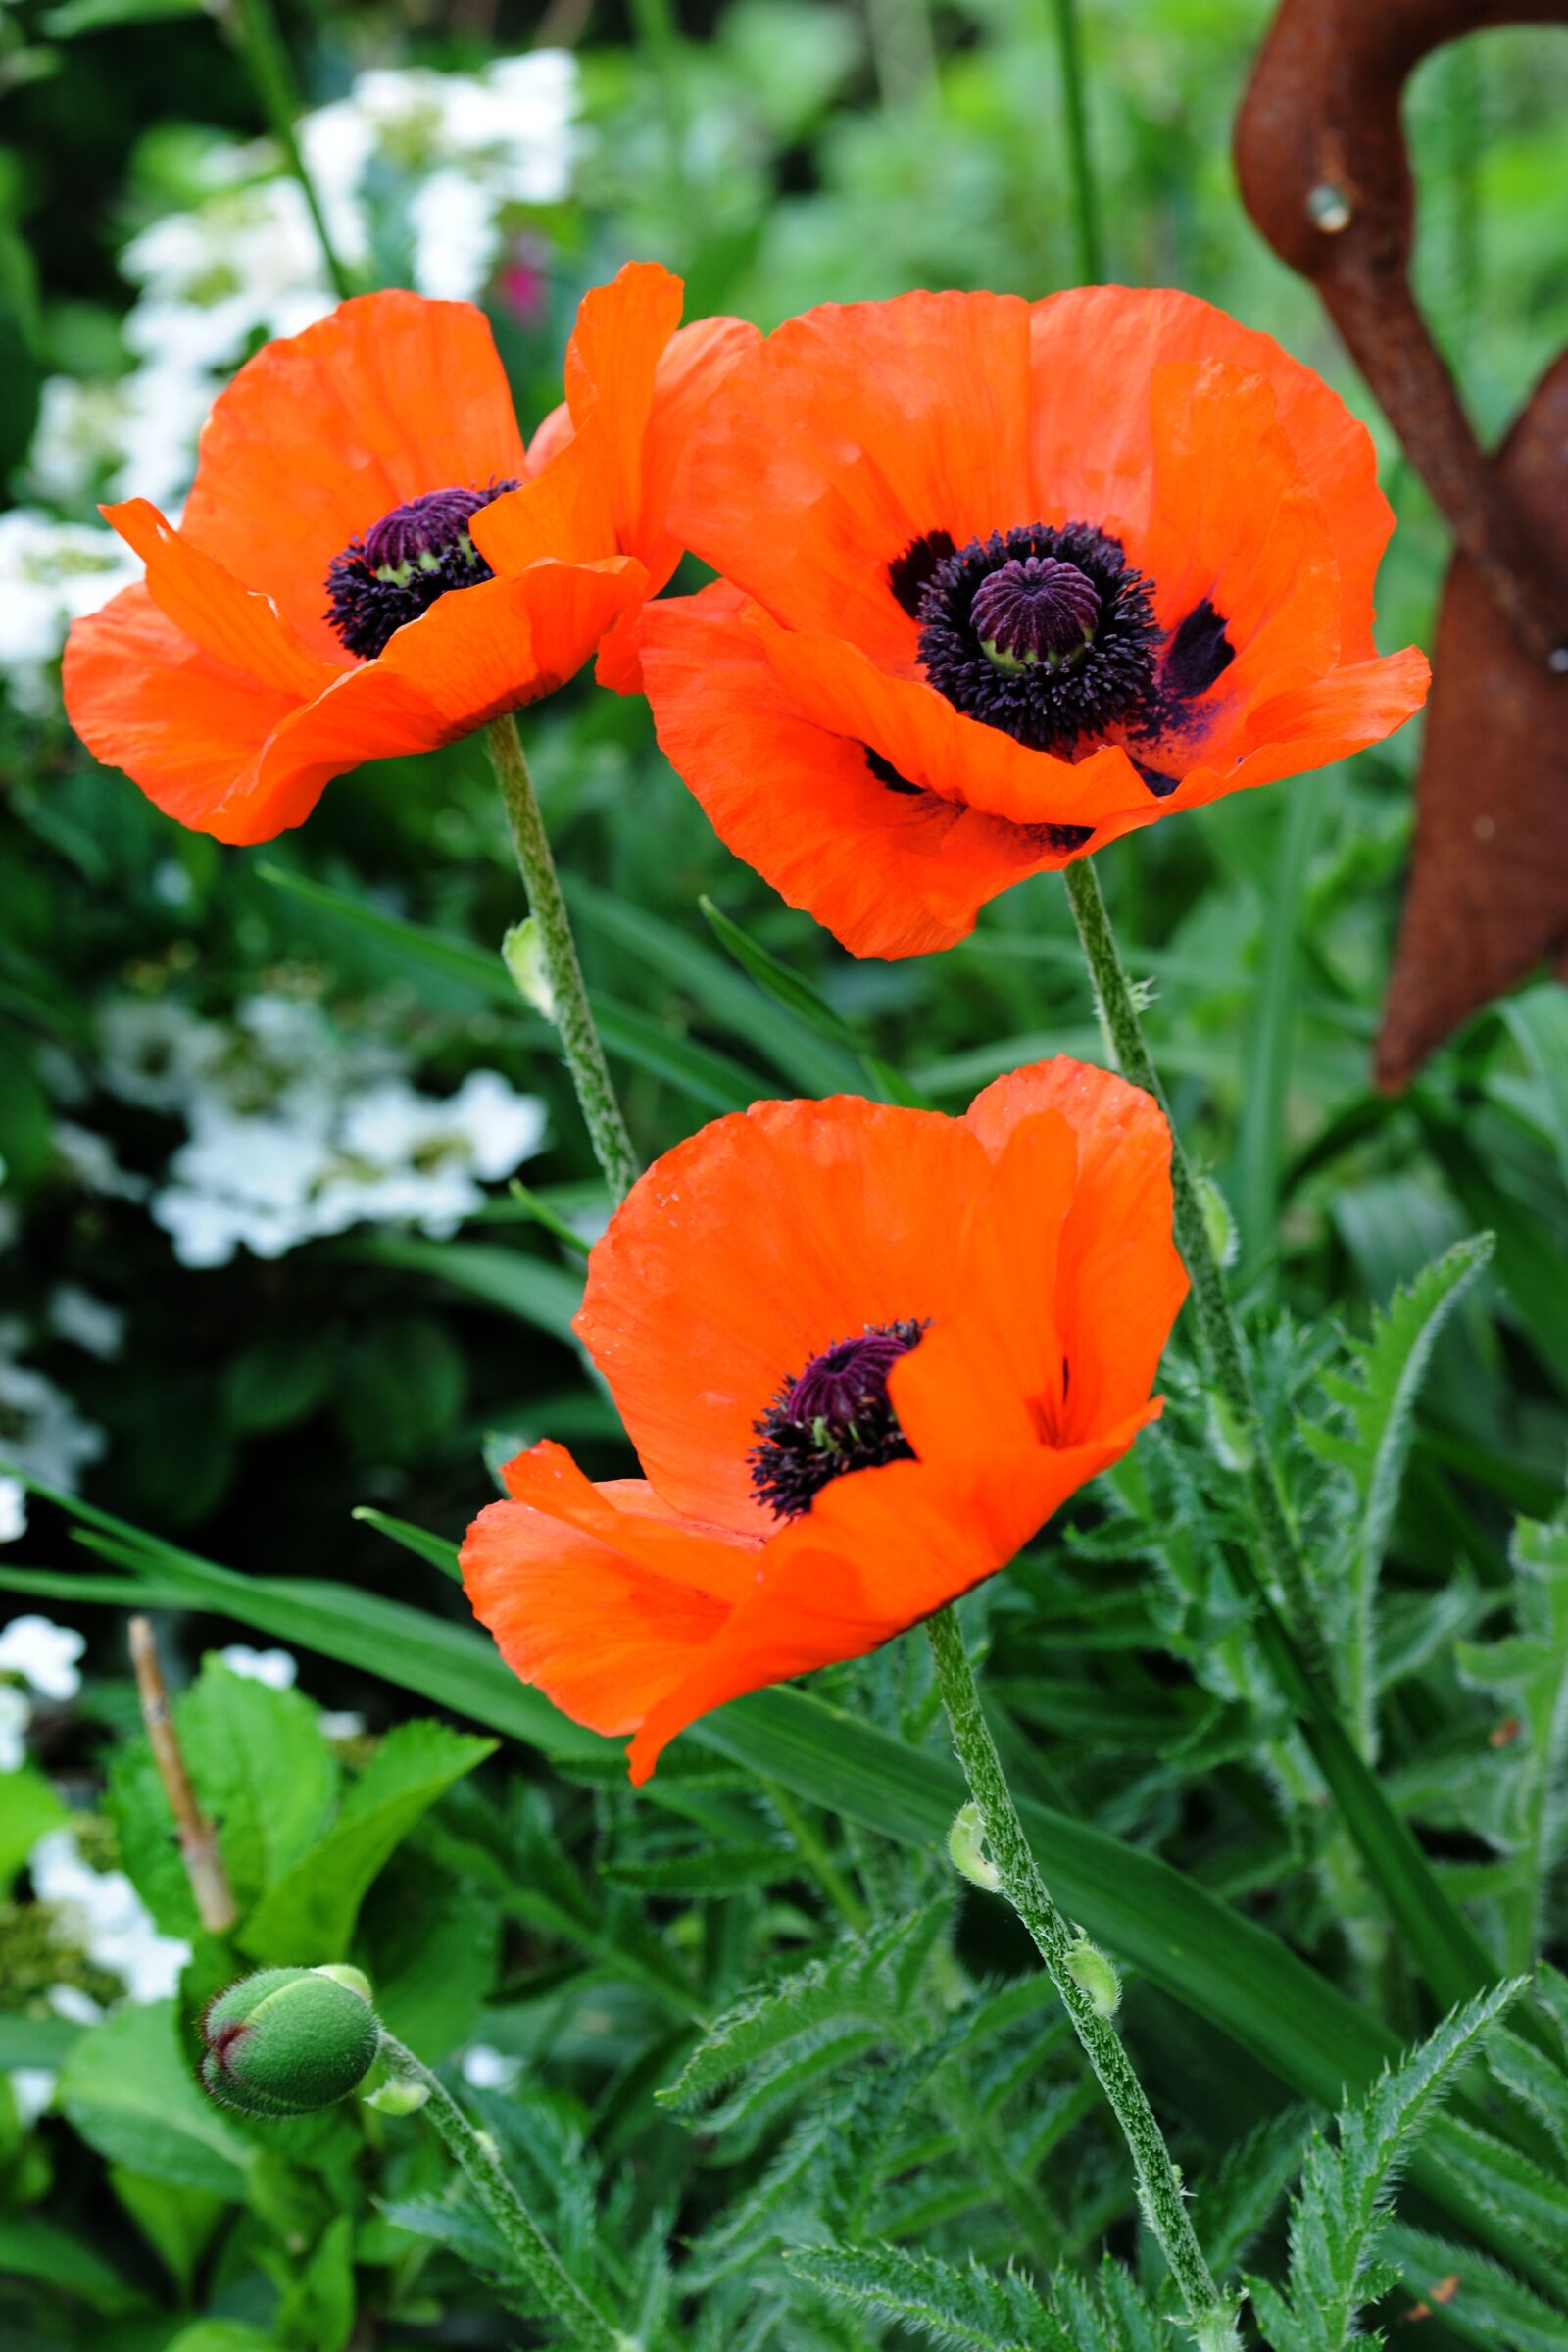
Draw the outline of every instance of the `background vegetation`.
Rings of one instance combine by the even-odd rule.
[[[25,1622],[0,1642],[0,2337],[119,2352],[333,2352],[546,2340],[418,2123],[355,2112],[264,2129],[207,2108],[188,2080],[189,2016],[247,1961],[355,1957],[397,2034],[465,2083],[579,2272],[649,2344],[804,2349],[936,2341],[1132,2347],[1172,2340],[1100,2253],[1143,2262],[1126,2163],[1022,1938],[994,1900],[956,1892],[941,1840],[958,1793],[914,1644],[820,1679],[811,1700],[747,1702],[681,1742],[634,1801],[612,1749],[564,1726],[496,1666],[443,1571],[497,1459],[548,1432],[604,1476],[629,1466],[612,1412],[569,1343],[574,1262],[504,1189],[514,1171],[586,1232],[604,1212],[564,1072],[494,953],[519,891],[478,745],[339,781],[303,834],[237,855],[176,830],[72,740],[52,677],[65,618],[120,584],[94,501],[120,483],[178,500],[201,410],[230,366],[329,300],[223,10],[164,0],[5,0],[0,26],[0,1456],[91,1505],[84,1524],[0,1481],[1,1584],[87,1640],[81,1659]],[[1108,854],[1102,872],[1179,1119],[1235,1210],[1241,1281],[1367,1753],[1507,1973],[1561,1951],[1568,1541],[1557,1527],[1568,1429],[1568,1010],[1546,980],[1476,1021],[1397,1102],[1371,1093],[1367,1067],[1409,843],[1415,730],[1346,767],[1167,824]],[[553,401],[576,298],[632,253],[683,271],[690,308],[756,317],[930,283],[1045,292],[1075,277],[1053,13],[1044,0],[734,0],[734,5],[355,7],[309,0],[287,17],[311,153],[365,277],[486,300],[530,426]],[[1312,1763],[1268,1694],[1225,1563],[1227,1502],[1196,1473],[1205,1400],[1178,1348],[1170,1424],[973,1607],[1001,1730],[1055,1892],[1127,1969],[1123,2029],[1191,2179],[1215,2263],[1287,2278],[1285,2208],[1310,2127],[1441,2012],[1343,1837]],[[647,1154],[755,1096],[864,1088],[866,1047],[948,1106],[1042,1052],[1102,1053],[1059,884],[1025,884],[940,961],[855,965],[723,852],[654,746],[645,710],[583,682],[528,719],[527,738],[635,1136]],[[1266,16],[1259,0],[1087,0],[1085,67],[1111,275],[1190,288],[1275,333],[1367,408],[1308,292],[1265,254],[1234,196],[1227,130]],[[1568,39],[1544,30],[1489,35],[1431,60],[1412,90],[1425,298],[1489,436],[1568,334],[1561,171]],[[1424,2298],[1423,2344],[1568,2345],[1563,2088],[1549,2068],[1551,1979],[1416,2158],[1382,2276],[1340,2249],[1346,2311],[1382,2295],[1389,2328]],[[200,1933],[135,1714],[122,1602],[156,1605],[188,1754],[244,1909],[228,1944]],[[1381,440],[1399,527],[1381,586],[1383,644],[1429,643],[1446,544],[1423,492]],[[1298,2273],[1264,2340],[1338,2345],[1329,2274]],[[704,899],[800,977],[793,1004],[747,975]],[[1484,1228],[1494,1253],[1453,1259],[1379,1321],[1428,1261]]]

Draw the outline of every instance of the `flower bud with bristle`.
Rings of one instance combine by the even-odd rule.
[[[271,1967],[240,1981],[210,2003],[202,2022],[205,2050],[200,2073],[205,2087],[218,2103],[258,2117],[286,2117],[314,2112],[334,2104],[355,2089],[376,2057],[382,2030],[367,1995],[352,1981],[359,1971]]]

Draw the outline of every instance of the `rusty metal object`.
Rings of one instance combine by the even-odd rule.
[[[1452,529],[1457,547],[1442,605],[1422,764],[1412,880],[1375,1065],[1381,1086],[1403,1085],[1438,1042],[1474,1010],[1568,945],[1568,354],[1549,370],[1495,459],[1482,451],[1409,286],[1415,204],[1399,106],[1407,76],[1430,50],[1485,26],[1568,20],[1568,0],[1283,0],[1237,119],[1236,153],[1243,197],[1254,221],[1281,258],[1310,279]]]

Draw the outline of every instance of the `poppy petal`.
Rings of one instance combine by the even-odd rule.
[[[379,658],[338,677],[328,691],[285,719],[262,749],[251,777],[224,803],[219,839],[262,842],[304,820],[330,779],[365,761],[432,749],[466,735],[487,721],[552,692],[582,666],[614,617],[642,600],[645,574],[632,560],[618,558],[588,566],[538,563],[514,579],[496,579],[442,597],[416,621],[397,632]]]
[[[765,1548],[761,1589],[732,1613],[694,1657],[684,1678],[651,1706],[628,1750],[631,1780],[641,1786],[670,1740],[694,1720],[743,1693],[874,1649],[962,1594],[1004,1564],[1062,1501],[1125,1451],[1153,1408],[1091,1446],[1053,1453],[1037,1446],[1008,1459],[993,1454],[972,1472],[930,1472],[924,1464],[896,1462],[879,1471],[841,1479],[823,1492],[810,1511]]]
[[[1340,573],[1342,659],[1369,656],[1375,575],[1393,527],[1393,514],[1378,487],[1375,450],[1367,430],[1330,387],[1266,334],[1248,328],[1205,302],[1180,291],[1093,287],[1065,291],[1035,304],[1031,320],[1034,414],[1032,456],[1035,493],[1041,520],[1079,518],[1143,536],[1151,525],[1154,446],[1149,390],[1153,371],[1167,366],[1225,365],[1265,380],[1273,392],[1277,417],[1303,478],[1312,484]],[[1234,457],[1224,469],[1234,495],[1238,468]]]
[[[506,377],[484,314],[470,305],[389,291],[353,298],[300,334],[271,343],[247,362],[216,403],[203,434],[197,476],[184,512],[181,532],[239,578],[270,595],[309,650],[327,661],[340,657],[341,647],[323,613],[327,568],[349,542],[401,503],[432,490],[522,476],[526,464]]]
[[[757,1443],[756,1425],[782,1385],[832,1344],[869,1327],[961,1312],[960,1239],[985,1176],[985,1153],[960,1121],[843,1097],[827,1102],[762,1102],[709,1126],[665,1155],[635,1186],[593,1251],[577,1331],[605,1375],[645,1472],[666,1501],[684,1513],[754,1536],[776,1524],[754,1491],[748,1458]]]
[[[1305,773],[1336,762],[1388,738],[1423,707],[1432,682],[1429,662],[1417,648],[1406,648],[1396,654],[1343,666],[1311,683],[1297,683],[1258,702],[1226,740],[1204,746],[1204,762],[1183,778],[1173,800],[1179,807],[1196,807],[1235,792]]]
[[[727,1604],[689,1585],[661,1578],[613,1543],[514,1499],[492,1503],[473,1521],[460,1554],[465,1587],[476,1617],[492,1633],[505,1660],[521,1679],[536,1686],[573,1719],[611,1737],[629,1731],[690,1671],[693,1657],[712,1640],[730,1612]],[[614,1530],[643,1520],[667,1521],[670,1516],[645,1483],[625,1480],[601,1488],[605,1517]]]
[[[1154,1098],[1107,1072],[1061,1056],[1000,1078],[977,1097],[965,1118],[991,1152],[1006,1156],[1043,1111],[1058,1113],[1072,1128],[1078,1149],[1074,1195],[1062,1228],[1055,1282],[1057,1326],[1068,1370],[1062,1439],[1081,1438],[1135,1409],[1153,1383],[1163,1346],[1187,1291],[1187,1278],[1173,1242],[1169,1127]]]
[[[308,655],[268,595],[245,588],[226,569],[176,531],[148,501],[137,499],[101,509],[106,520],[146,564],[145,588],[168,619],[216,661],[297,701],[310,699],[331,684],[343,664],[328,665]]]
[[[957,544],[1029,520],[1029,306],[1011,296],[912,292],[883,303],[820,307],[785,323],[730,373],[675,479],[670,526],[702,558],[793,627],[847,636],[877,662],[905,664],[914,658],[915,624],[893,593],[888,568],[912,543],[940,529]]]
[[[514,574],[546,557],[568,563],[587,563],[618,553],[608,430],[602,417],[592,416],[565,442],[542,469],[472,516],[469,533],[476,548],[499,575]]]
[[[759,871],[791,905],[808,909],[858,956],[901,957],[945,949],[970,933],[980,906],[1031,873],[1061,866],[1070,855],[1049,828],[1016,825],[871,769],[864,742],[825,730],[800,712],[766,659],[758,632],[739,617],[743,599],[719,583],[692,597],[647,607],[636,623],[644,680],[662,748],[730,849]],[[1159,806],[1142,787],[1123,828],[1153,821]]]
[[[166,617],[140,583],[124,589],[97,612],[73,623],[62,670],[66,705],[73,727],[99,760],[126,771],[156,806],[177,821],[199,831],[214,832],[216,812],[253,766],[260,747],[299,707],[295,696],[215,661]]]
[[[659,364],[679,323],[684,296],[683,282],[659,264],[630,262],[607,284],[592,289],[583,297],[564,359],[564,386],[567,409],[578,431],[596,414],[604,424],[612,502],[626,551],[642,553],[634,544],[643,503],[643,454]]]
[[[1019,825],[1095,827],[1115,817],[1146,821],[1151,797],[1124,749],[1107,743],[1076,763],[1026,747],[1002,730],[968,717],[922,679],[889,675],[848,639],[780,628],[760,608],[752,604],[741,615],[757,632],[769,663],[799,713],[825,729],[867,743],[906,780]]]

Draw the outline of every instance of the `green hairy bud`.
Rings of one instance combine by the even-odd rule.
[[[1119,2007],[1121,1996],[1120,1979],[1112,1961],[1089,1939],[1080,1936],[1068,1953],[1066,1965],[1074,1981],[1089,1997],[1098,2015],[1106,2019],[1113,2017]]]
[[[376,2058],[381,2026],[369,2004],[368,1983],[357,1970],[271,1968],[247,1977],[217,1998],[204,2014],[201,2079],[209,2093],[220,2104],[255,2116],[277,2117],[306,2114],[331,2105],[352,2092]]]

